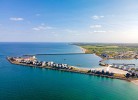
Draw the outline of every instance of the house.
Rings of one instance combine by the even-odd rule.
[[[44,60],[42,63],[42,66],[46,66],[46,62]]]
[[[108,55],[104,53],[102,53],[101,56],[105,58],[108,58]]]

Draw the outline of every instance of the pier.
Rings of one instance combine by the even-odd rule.
[[[74,55],[87,54],[92,54],[90,53],[56,53],[52,54],[51,53],[47,54],[27,54],[22,56],[30,56],[43,55]]]
[[[111,65],[116,66],[114,65],[120,66],[118,65],[129,66],[134,66],[135,68],[135,64],[131,64],[119,63],[114,63]]]

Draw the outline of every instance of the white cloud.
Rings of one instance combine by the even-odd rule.
[[[36,31],[43,30],[53,29],[53,27],[47,26],[43,24],[44,25],[40,24],[42,25],[32,28],[32,29]]]
[[[91,34],[92,33],[114,33],[116,31],[108,30],[94,30],[92,31],[93,30],[87,32]]]
[[[41,30],[39,28],[35,27],[33,28],[32,29],[36,31]]]
[[[66,32],[71,33],[77,33],[77,31],[76,30],[66,29],[65,30]]]
[[[23,21],[24,19],[20,17],[12,17],[8,19],[11,19],[9,20],[16,21]]]
[[[90,17],[95,20],[98,20],[105,17],[102,15],[102,16],[93,15],[95,16]]]
[[[103,26],[99,25],[91,25],[90,28],[101,28]]]
[[[102,30],[96,30],[92,32],[96,33],[106,33],[106,31]]]

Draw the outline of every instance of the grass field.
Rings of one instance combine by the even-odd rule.
[[[109,55],[110,57],[114,57],[119,55],[121,52],[122,54],[127,52],[131,52],[131,53],[127,53],[127,54],[123,56],[131,56],[132,53],[133,53],[138,54],[138,45],[131,44],[133,45],[130,44],[126,45],[128,44],[75,44],[79,46],[80,46],[85,49],[86,49],[86,52],[84,53],[94,53],[99,56],[101,56],[101,54],[104,54],[102,53]]]

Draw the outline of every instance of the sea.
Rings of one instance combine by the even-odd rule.
[[[15,65],[8,62],[6,58],[8,56],[20,56],[28,54],[31,55],[38,54],[60,54],[56,55],[38,55],[36,56],[38,60],[43,61],[52,61],[56,63],[62,63],[84,68],[94,68],[101,67],[98,65],[101,58],[93,54],[87,54],[65,55],[60,55],[61,54],[66,53],[82,53],[83,51],[80,47],[73,45],[69,43],[42,43],[12,42],[1,42],[0,45],[0,100],[138,100],[138,86],[130,82],[122,81],[124,80],[113,79],[101,77],[87,75],[75,73],[65,72],[55,70],[26,67],[26,66]],[[110,63],[115,61],[112,60],[110,61],[106,61]],[[131,62],[138,62],[137,60]],[[125,62],[129,62],[126,59]],[[117,62],[116,59],[115,62]]]

